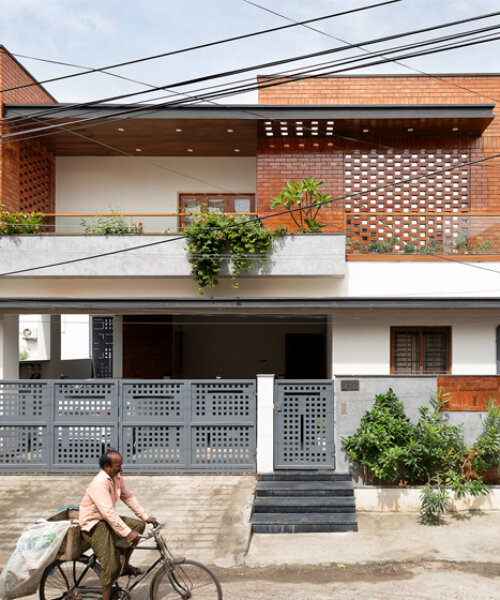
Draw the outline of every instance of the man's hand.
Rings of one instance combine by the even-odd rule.
[[[150,524],[151,524],[155,527],[159,526],[160,523],[159,522],[155,517],[150,517],[145,521]]]
[[[135,547],[139,541],[139,533],[133,530],[128,534],[127,538]]]

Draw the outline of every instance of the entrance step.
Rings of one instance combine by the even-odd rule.
[[[285,533],[358,531],[353,487],[350,475],[342,473],[329,473],[325,471],[283,471],[260,476],[257,483],[253,514],[251,523],[253,533]]]

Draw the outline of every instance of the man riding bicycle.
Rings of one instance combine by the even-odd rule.
[[[129,560],[135,546],[139,540],[139,534],[144,531],[145,523],[158,524],[156,518],[148,516],[126,485],[121,475],[123,459],[119,452],[110,448],[99,460],[100,471],[90,484],[79,507],[79,522],[84,539],[90,544],[102,568],[101,581],[103,589],[103,600],[110,600],[112,585],[120,575],[135,576],[144,573],[141,569],[131,566]],[[117,499],[122,500],[140,520],[128,517],[120,517],[116,511],[115,506]]]

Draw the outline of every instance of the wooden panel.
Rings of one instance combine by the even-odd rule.
[[[171,315],[123,315],[123,378],[161,379],[173,374],[173,324]]]

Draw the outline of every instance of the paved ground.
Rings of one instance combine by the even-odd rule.
[[[432,528],[418,525],[416,513],[358,513],[359,533],[256,535],[250,540],[249,520],[255,485],[255,477],[209,476],[127,476],[127,481],[145,507],[161,520],[167,521],[167,536],[175,553],[194,557],[214,566],[222,582],[225,600],[259,600],[285,597],[289,600],[328,600],[338,597],[344,600],[486,600],[498,598],[500,586],[500,511],[480,511],[449,514],[446,526]],[[0,548],[0,565],[5,564],[18,536],[26,525],[41,517],[48,516],[59,506],[78,503],[91,476],[0,476],[0,534],[5,542]],[[134,600],[148,600],[147,587],[134,594]]]
[[[242,564],[248,545],[250,533],[249,521],[253,502],[255,483],[255,476],[132,476],[128,475],[125,480],[148,512],[166,524],[167,539],[174,552],[180,555],[197,557],[200,561],[221,566],[229,566]],[[45,518],[56,512],[57,508],[73,504],[78,505],[92,476],[88,475],[58,475],[46,476],[36,475],[16,476],[0,476],[0,535],[5,542],[0,548],[0,567],[6,563],[22,530],[41,517]],[[128,509],[120,503],[120,514],[129,514]],[[148,561],[147,553],[143,552],[140,556],[143,561]]]

